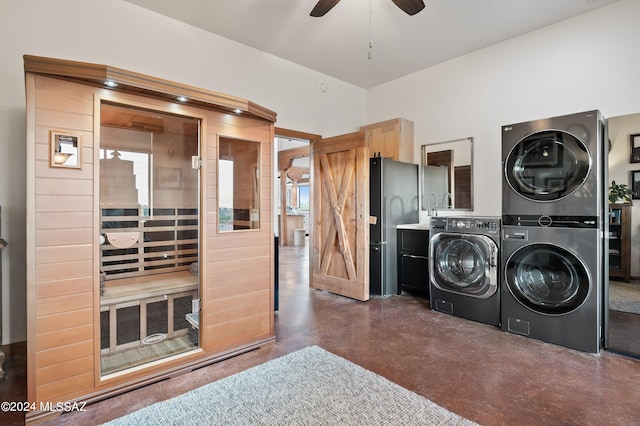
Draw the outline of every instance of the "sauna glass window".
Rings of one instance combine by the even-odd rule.
[[[99,154],[100,198],[100,310],[101,374],[105,376],[199,348],[199,272],[200,180],[199,170],[192,167],[192,157],[200,155],[200,119],[103,102],[100,113],[101,122]]]
[[[260,151],[260,143],[256,142],[225,137],[219,137],[218,173],[218,230],[222,232],[255,229],[260,229],[259,205],[260,199],[259,165]]]

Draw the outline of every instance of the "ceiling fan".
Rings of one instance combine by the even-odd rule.
[[[399,8],[409,15],[412,16],[416,14],[426,7],[423,0],[392,0]],[[322,17],[334,7],[340,0],[319,0],[311,12],[309,16],[316,17]]]

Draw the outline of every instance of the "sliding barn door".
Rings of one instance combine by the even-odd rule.
[[[363,301],[369,299],[369,225],[368,221],[369,185],[369,157],[364,138],[364,131],[312,142],[311,153],[313,168],[313,227],[311,235],[312,244],[310,256],[311,287]]]

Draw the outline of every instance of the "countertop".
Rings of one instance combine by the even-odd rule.
[[[405,229],[424,230],[430,230],[430,225],[431,224],[427,223],[422,222],[424,223],[403,224],[397,225],[397,229]]]

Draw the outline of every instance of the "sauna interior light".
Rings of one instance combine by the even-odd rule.
[[[234,113],[239,114],[243,111],[242,110],[238,108],[236,108],[235,110],[234,108]]]
[[[118,85],[117,83],[111,80],[108,80],[104,82],[105,86],[112,88],[117,87]]]
[[[176,99],[178,102],[187,102],[188,100],[188,98],[184,96],[177,96]]]

